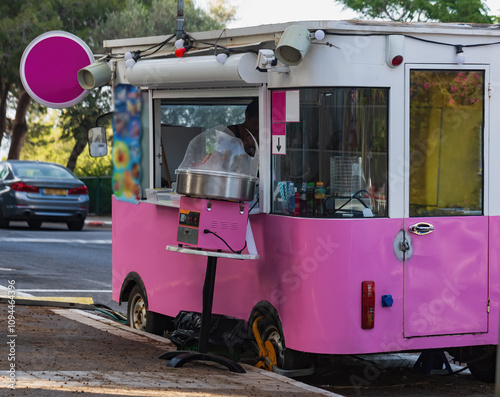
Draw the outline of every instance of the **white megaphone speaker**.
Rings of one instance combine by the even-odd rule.
[[[311,34],[308,29],[300,25],[292,25],[287,27],[281,37],[275,51],[275,55],[278,60],[287,65],[294,66],[298,65],[303,59],[309,48],[311,40]]]
[[[107,62],[99,61],[88,66],[83,68],[78,71],[77,76],[78,82],[82,88],[88,90],[106,85],[110,81],[111,77],[111,70]]]

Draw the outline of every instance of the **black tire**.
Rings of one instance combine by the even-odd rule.
[[[83,229],[85,222],[84,220],[76,220],[74,221],[68,221],[67,224],[68,229],[72,231],[79,231]]]
[[[3,217],[3,212],[2,214],[1,205],[0,208],[0,228],[8,228],[9,226],[9,220]]]
[[[42,221],[33,219],[27,221],[29,228],[35,230],[40,229],[41,225],[42,225]]]
[[[129,326],[133,328],[141,330],[146,331],[147,323],[148,319],[147,312],[147,307],[146,303],[145,294],[141,287],[139,285],[135,285],[132,289],[129,296],[128,300],[127,311],[127,320]]]
[[[495,383],[496,367],[496,352],[488,352],[478,358],[467,363],[470,371],[473,376],[479,380],[484,382],[491,383]]]

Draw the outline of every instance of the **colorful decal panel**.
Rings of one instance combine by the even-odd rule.
[[[141,157],[140,139],[142,131],[141,124],[142,99],[140,90],[136,87],[122,84],[116,87],[114,93],[115,112],[113,123],[114,138],[113,145],[113,193],[120,200],[138,203],[141,197],[141,182],[142,172],[140,163]]]

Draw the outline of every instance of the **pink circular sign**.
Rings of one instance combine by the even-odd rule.
[[[88,90],[83,89],[78,83],[77,72],[81,69],[93,63],[94,59],[92,52],[85,42],[73,34],[61,31],[52,31],[40,35],[30,43],[23,53],[20,66],[20,73],[22,84],[30,96],[39,103],[45,106],[53,108],[65,108],[70,107],[78,103],[88,94]]]

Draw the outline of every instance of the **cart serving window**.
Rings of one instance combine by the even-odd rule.
[[[285,108],[298,107],[299,116],[291,120],[280,116],[279,108],[283,106],[281,92],[275,91],[273,97],[273,118],[272,123],[273,145],[279,145],[279,149],[273,152],[273,192],[272,213],[310,217],[387,217],[387,192],[388,98],[389,88],[306,88],[291,91],[298,99],[298,103],[285,94]]]

